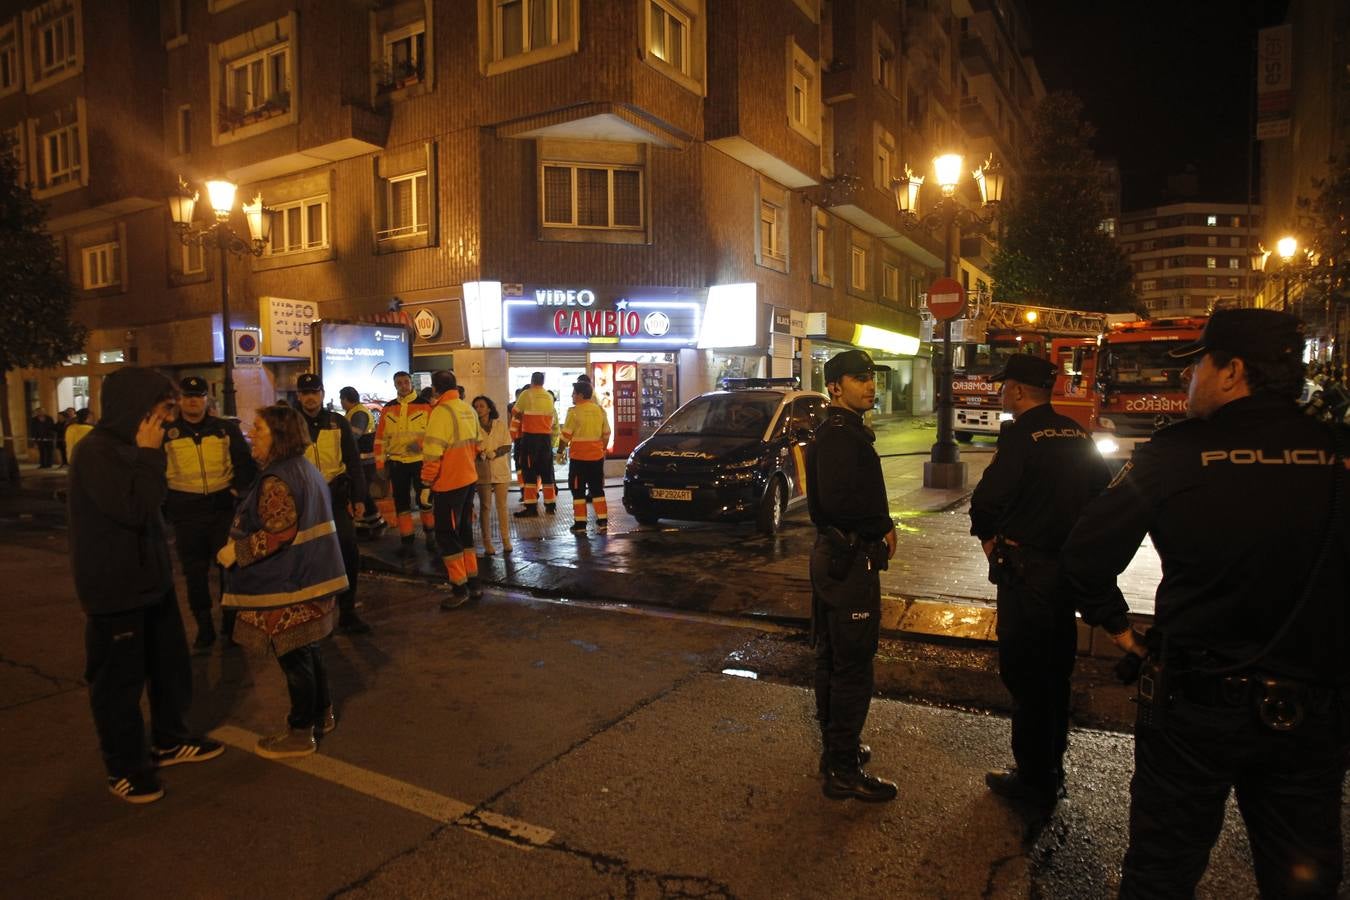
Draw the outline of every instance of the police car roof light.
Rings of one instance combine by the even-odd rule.
[[[735,377],[723,377],[720,382],[721,388],[728,391],[761,388],[780,388],[797,389],[800,381],[795,377],[763,378]]]

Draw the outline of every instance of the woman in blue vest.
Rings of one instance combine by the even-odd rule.
[[[276,655],[287,680],[291,703],[287,730],[259,740],[256,751],[262,757],[275,759],[304,756],[316,751],[316,739],[335,728],[327,675],[318,642],[334,630],[336,597],[348,584],[331,508],[329,489],[321,474],[304,455],[309,442],[307,426],[298,412],[288,407],[270,406],[258,410],[250,436],[252,454],[259,467],[259,476],[238,507],[229,540],[217,556],[227,571],[223,606],[240,610],[235,635],[241,643],[270,648]]]

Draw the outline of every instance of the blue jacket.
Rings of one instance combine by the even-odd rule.
[[[320,473],[307,458],[301,456],[274,463],[263,470],[242,502],[231,527],[231,540],[237,540],[264,529],[258,510],[258,496],[263,479],[269,476],[280,478],[292,492],[298,514],[297,533],[290,545],[247,566],[235,566],[228,570],[222,605],[241,609],[271,609],[306,601],[323,599],[346,590],[348,583],[332,513],[329,490]]]

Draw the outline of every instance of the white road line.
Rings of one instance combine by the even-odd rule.
[[[441,823],[459,826],[473,833],[527,850],[547,844],[555,834],[552,830],[487,811],[475,813],[473,806],[403,781],[361,768],[320,753],[303,757],[272,761]],[[210,732],[209,737],[252,755],[260,735],[232,725],[224,725]]]

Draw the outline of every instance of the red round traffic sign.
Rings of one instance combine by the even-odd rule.
[[[958,318],[964,313],[966,306],[966,291],[958,281],[950,278],[938,278],[929,287],[927,301],[928,310],[937,320],[942,321]]]

